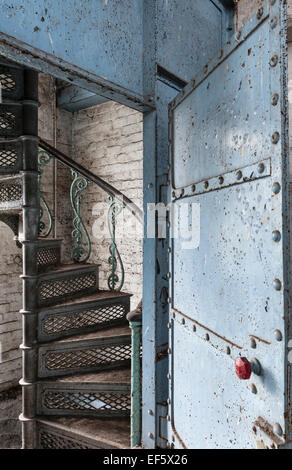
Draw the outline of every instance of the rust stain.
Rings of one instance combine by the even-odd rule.
[[[258,418],[253,424],[259,428],[268,438],[278,446],[283,445],[284,441],[276,434],[275,434],[273,430],[273,426],[263,418],[262,417],[258,417]]]
[[[250,337],[264,343],[264,344],[271,345],[271,342],[268,341],[254,335],[250,334],[249,337]]]
[[[219,338],[233,346],[239,349],[243,349],[244,348],[240,346],[228,339],[215,332],[209,328],[195,320],[185,314],[174,308],[173,307],[173,311],[184,317],[201,327],[208,331]]]

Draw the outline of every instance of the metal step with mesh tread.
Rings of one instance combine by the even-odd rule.
[[[130,449],[130,424],[128,418],[114,419],[105,420],[97,418],[73,418],[65,417],[59,418],[44,417],[37,419],[38,449]]]
[[[23,179],[22,175],[13,176],[3,177],[0,178],[0,212],[9,213],[17,213],[21,211],[23,204]]]
[[[84,373],[129,366],[131,361],[131,336],[129,326],[121,326],[112,328],[70,338],[64,338],[60,340],[40,345],[38,353],[38,374],[40,378],[47,377],[57,377],[75,374]]]
[[[91,416],[107,418],[116,417],[125,417],[130,415],[131,398],[130,397],[130,369],[113,370],[90,374],[75,375],[65,378],[39,382],[37,388],[37,414],[44,416]]]
[[[88,295],[98,290],[98,275],[99,265],[93,264],[72,264],[68,265],[62,265],[45,272],[39,274],[37,290],[38,299],[37,300],[39,308],[40,306],[54,305],[68,299],[72,299],[84,295]]]
[[[130,309],[130,300],[131,294],[108,291],[98,291],[90,295],[83,296],[74,300],[68,300],[53,306],[41,308],[38,313],[38,338],[39,342],[46,342],[78,334],[83,334],[107,328],[127,324],[126,316]]]

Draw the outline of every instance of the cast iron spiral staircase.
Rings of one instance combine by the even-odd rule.
[[[99,265],[83,263],[61,264],[62,239],[39,238],[39,202],[38,187],[39,179],[38,156],[40,142],[37,135],[37,73],[23,68],[1,62],[0,67],[3,100],[0,106],[0,211],[0,219],[11,227],[16,237],[17,244],[22,246],[23,256],[23,343],[21,347],[23,352],[23,412],[21,416],[23,431],[23,448],[61,449],[114,448],[130,448],[130,382],[131,336],[126,316],[130,308],[130,295],[116,290],[99,291]],[[42,142],[42,149],[53,154],[66,164],[107,191],[110,196],[120,197],[120,193],[64,155]],[[131,212],[139,215],[139,209],[132,205]]]

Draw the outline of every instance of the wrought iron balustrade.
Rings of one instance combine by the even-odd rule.
[[[53,216],[47,200],[42,190],[42,179],[46,168],[54,157],[64,165],[70,168],[72,177],[70,192],[70,200],[73,213],[72,247],[71,254],[72,260],[77,263],[84,263],[88,261],[91,253],[91,242],[89,234],[85,224],[82,219],[82,202],[84,191],[88,188],[89,184],[94,183],[107,193],[109,203],[107,215],[107,225],[111,241],[110,241],[108,262],[110,266],[110,273],[108,277],[108,286],[111,291],[120,291],[123,286],[125,277],[123,263],[116,241],[116,229],[119,214],[126,208],[142,223],[142,211],[128,198],[118,190],[79,164],[69,157],[40,139],[39,144],[39,155],[38,159],[39,165],[38,191],[39,199],[39,237],[46,238],[52,234],[53,228]],[[117,273],[119,268],[120,274]]]

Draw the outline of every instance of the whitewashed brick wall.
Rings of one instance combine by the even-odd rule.
[[[73,152],[76,160],[97,175],[121,191],[142,209],[143,187],[143,119],[142,114],[117,103],[109,102],[74,113],[73,126]],[[84,195],[82,214],[92,241],[92,255],[90,261],[100,263],[100,287],[107,290],[107,279],[110,272],[110,267],[108,263],[110,238],[107,231],[106,222],[106,213],[108,205],[107,195],[94,184],[90,184]],[[119,216],[117,226],[117,241],[120,253],[124,263],[125,273],[125,282],[123,290],[133,294],[132,303],[132,308],[136,307],[142,296],[142,231],[140,226],[129,212],[124,209],[123,214]],[[139,233],[130,232],[125,225],[131,224],[131,220]],[[122,231],[122,217],[124,221],[124,230]],[[104,234],[99,238],[100,231]]]

